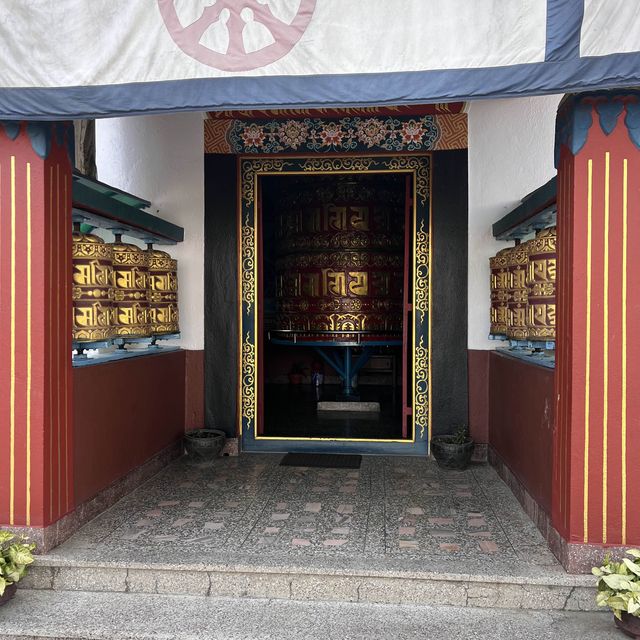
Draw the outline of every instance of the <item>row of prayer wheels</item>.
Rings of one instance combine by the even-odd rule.
[[[491,282],[491,335],[512,340],[545,342],[556,341],[556,227],[549,227],[538,232],[535,238],[510,248],[499,251],[496,256],[490,258]]]
[[[106,243],[96,235],[81,233],[77,224],[74,229],[72,254],[73,264],[72,288],[73,308],[73,340],[77,342],[90,342],[103,341],[121,337],[128,338],[140,338],[178,333],[178,301],[177,262],[168,253],[149,247],[146,251],[135,245],[122,242],[120,235],[116,235],[116,242]]]

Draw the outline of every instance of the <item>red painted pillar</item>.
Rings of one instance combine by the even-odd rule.
[[[0,453],[0,526],[41,527],[52,523],[73,509],[71,367],[71,165],[68,150],[73,142],[73,126],[69,123],[5,123],[0,123]]]
[[[568,543],[604,545],[640,545],[640,465],[636,459],[640,446],[640,91],[584,93],[566,97],[559,107],[557,125],[558,195],[558,293],[556,390],[558,403],[554,447],[554,475],[552,521],[555,528]]]

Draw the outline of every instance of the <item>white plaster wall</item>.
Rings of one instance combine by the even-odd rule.
[[[150,200],[160,209],[159,215],[185,228],[185,242],[168,249],[179,261],[180,303],[182,346],[188,349],[204,349],[204,215],[203,118],[201,112],[98,120],[96,126],[97,166],[100,180]],[[553,157],[555,114],[561,95],[517,99],[476,101],[469,105],[469,325],[468,345],[470,349],[491,349],[502,344],[489,340],[489,258],[506,245],[493,239],[490,225],[516,206],[523,196],[540,186],[554,175]]]
[[[491,225],[516,206],[523,197],[554,176],[554,134],[556,109],[562,95],[541,97],[480,101],[469,103],[469,272],[468,295],[469,310],[468,345],[470,349],[492,349],[504,343],[488,340],[490,304],[489,258],[500,249],[510,245],[493,239]]]
[[[204,348],[204,196],[203,115],[199,113],[182,113],[163,116],[132,117],[98,120],[96,124],[96,160],[99,180],[151,201],[158,210],[158,216],[185,228],[185,242],[165,249],[178,260],[179,302],[181,333],[180,347],[199,350]]]

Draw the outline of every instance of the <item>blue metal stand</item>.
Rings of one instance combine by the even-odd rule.
[[[352,384],[353,377],[365,366],[373,353],[373,349],[368,346],[363,346],[362,351],[354,365],[352,355],[352,346],[318,346],[314,345],[314,349],[322,359],[326,361],[343,379],[343,396],[347,399],[355,399],[354,390]],[[341,361],[338,353],[333,350],[340,350],[343,352]]]
[[[396,332],[376,331],[336,331],[322,330],[314,331],[274,330],[269,333],[269,339],[273,344],[312,347],[321,358],[326,362],[339,374],[343,381],[343,387],[342,400],[358,400],[352,385],[353,378],[364,367],[374,353],[374,347],[385,346],[402,346],[402,340]],[[352,351],[354,347],[363,350],[354,364]]]

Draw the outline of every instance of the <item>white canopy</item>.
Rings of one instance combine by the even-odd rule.
[[[0,74],[0,118],[66,118],[183,110],[261,108],[420,103],[562,92],[636,85],[640,83],[640,3],[635,0],[57,0],[4,0],[0,9],[0,36],[3,58]]]

